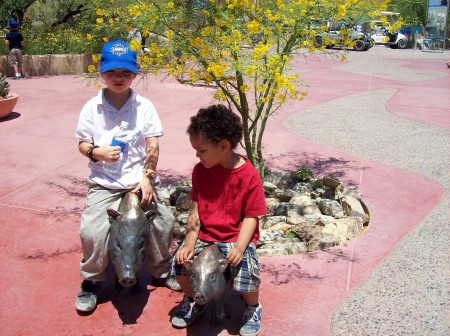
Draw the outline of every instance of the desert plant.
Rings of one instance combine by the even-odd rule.
[[[298,177],[300,182],[310,182],[313,180],[314,176],[314,175],[311,169],[303,167],[299,169],[298,169],[296,173]]]
[[[11,97],[9,86],[9,84],[6,79],[6,76],[1,73],[0,74],[0,96],[3,100],[4,99]]]

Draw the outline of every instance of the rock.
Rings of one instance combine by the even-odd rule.
[[[289,224],[297,225],[305,222],[305,218],[302,216],[296,211],[290,210],[287,214],[286,222]]]
[[[301,208],[315,204],[315,203],[310,197],[303,195],[301,196],[296,196],[291,198],[289,202],[289,203],[294,204],[300,207]]]
[[[334,174],[331,174],[326,176],[321,179],[321,183],[325,186],[330,188],[335,189],[341,184],[341,182],[338,177]]]
[[[295,211],[300,214],[302,212],[300,207],[294,204],[290,203],[282,202],[276,208],[274,212],[274,215],[277,216],[287,216],[288,211]]]
[[[359,217],[363,220],[363,225],[368,223],[369,221],[368,217],[366,217],[366,214],[362,206],[361,202],[357,199],[351,196],[347,196],[349,195],[343,197],[341,201],[344,212],[350,216]]]
[[[263,229],[267,229],[276,224],[280,222],[286,223],[286,216],[265,216],[260,218],[260,224]]]
[[[275,210],[281,202],[278,199],[270,197],[271,198],[266,198],[266,202],[267,210],[269,214],[273,214]]]
[[[268,228],[267,230],[276,231],[281,231],[284,233],[285,233],[291,230],[293,226],[292,224],[289,224],[285,222],[280,222]]]
[[[335,220],[336,228],[336,238],[337,236],[340,243],[344,243],[357,237],[358,237],[363,228],[363,223],[361,217],[346,217],[348,218],[343,218]]]
[[[344,215],[342,207],[337,201],[326,199],[321,199],[318,205],[320,210],[322,214],[332,216],[336,218],[340,218],[344,217]]]
[[[186,193],[185,191],[182,191],[177,198],[175,203],[175,207],[177,210],[178,211],[188,211],[190,208],[192,204],[192,202],[190,198],[190,193]]]
[[[296,196],[296,194],[293,190],[287,189],[275,189],[272,193],[272,197],[279,199],[282,202],[289,202],[292,197]]]

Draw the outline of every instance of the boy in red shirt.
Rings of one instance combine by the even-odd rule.
[[[232,276],[233,288],[242,294],[246,307],[240,330],[241,336],[256,335],[260,332],[262,309],[259,300],[259,286],[261,281],[256,246],[259,236],[258,217],[267,214],[264,192],[259,174],[248,159],[234,152],[243,136],[243,128],[239,117],[223,105],[213,105],[205,109],[200,109],[196,116],[191,117],[191,121],[187,131],[191,143],[200,161],[194,168],[192,175],[191,207],[186,230],[186,238],[177,251],[173,263],[172,274],[177,275],[177,279],[185,295],[171,321],[175,327],[187,327],[204,311],[205,307],[194,302],[188,271],[182,264],[191,259],[207,246],[215,242],[226,258]]]

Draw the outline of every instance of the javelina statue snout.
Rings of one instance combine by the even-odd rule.
[[[117,211],[112,209],[107,209],[111,225],[108,246],[108,254],[111,262],[114,264],[117,280],[120,285],[116,284],[116,289],[121,289],[121,286],[130,287],[137,285],[138,281],[138,276],[144,260],[148,237],[151,223],[156,215],[155,211],[144,212],[141,207],[139,198],[136,194],[129,192],[123,196]]]
[[[211,311],[211,324],[216,326],[218,319],[230,317],[224,311],[224,304],[226,291],[228,287],[229,276],[227,271],[226,273],[227,263],[217,245],[213,244],[204,249],[199,255],[189,262],[185,263],[185,267],[191,271],[190,280],[195,302],[202,305],[208,303]]]

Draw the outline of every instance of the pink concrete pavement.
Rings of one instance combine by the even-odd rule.
[[[3,285],[0,307],[0,331],[5,335],[236,335],[243,307],[237,294],[230,291],[227,304],[232,317],[211,328],[207,318],[202,318],[190,328],[183,330],[171,328],[169,313],[181,299],[181,294],[150,285],[150,277],[144,272],[142,281],[148,285],[138,294],[114,291],[111,283],[107,283],[96,311],[90,316],[78,316],[73,305],[80,283],[78,264],[81,256],[78,232],[80,213],[83,209],[86,189],[82,181],[88,172],[87,161],[77,152],[74,133],[79,111],[86,100],[96,94],[96,90],[69,76],[11,81],[12,90],[20,95],[15,111],[9,118],[0,121],[1,186],[0,195],[1,272],[0,281]],[[352,156],[305,140],[287,131],[281,124],[285,116],[340,97],[368,90],[368,77],[361,75],[339,72],[334,61],[310,62],[306,63],[304,77],[311,87],[307,99],[301,103],[289,105],[273,118],[266,132],[265,145],[269,166],[275,170],[290,169],[308,165],[317,173],[341,172],[345,183],[357,186],[369,206],[372,216],[369,228],[365,234],[346,245],[315,253],[261,258],[263,282],[260,295],[264,310],[262,335],[328,335],[332,312],[384,259],[407,232],[422,220],[444,195],[442,187],[426,178],[398,168]],[[196,159],[185,134],[185,128],[189,119],[198,109],[211,103],[212,89],[184,87],[171,80],[151,79],[147,92],[139,85],[136,90],[151,99],[159,111],[165,130],[161,143],[161,154],[158,169],[165,182],[187,177]],[[444,127],[448,105],[433,101],[433,116],[427,117],[425,101],[432,101],[427,90],[421,90],[422,99],[413,102],[410,97],[417,94],[417,84],[371,78],[371,88],[394,87],[400,99],[389,101],[386,107],[390,112],[403,117]],[[439,80],[430,81],[428,87],[445,88]],[[407,207],[398,208],[398,199],[407,200]],[[437,62],[423,61],[426,65],[437,69]]]

